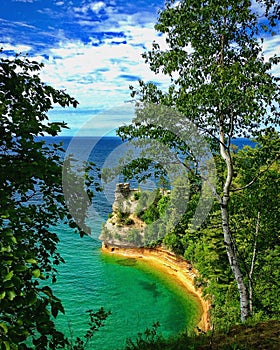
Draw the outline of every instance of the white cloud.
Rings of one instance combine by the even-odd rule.
[[[91,9],[92,12],[99,13],[102,9],[106,8],[106,4],[104,2],[100,1],[96,2],[91,3],[88,7]]]
[[[12,51],[18,53],[24,53],[29,52],[32,48],[30,46],[26,45],[22,45],[18,44],[19,45],[13,45],[9,43],[0,43],[0,47],[3,48],[4,51]]]
[[[80,102],[80,110],[89,107],[103,110],[121,104],[130,99],[129,85],[138,86],[137,80],[138,77],[146,81],[154,81],[160,83],[164,89],[169,83],[169,78],[161,75],[154,75],[146,64],[141,56],[144,50],[143,47],[149,49],[154,39],[161,44],[162,49],[166,47],[164,36],[157,36],[153,28],[142,28],[130,25],[131,17],[122,27],[125,34],[125,38],[106,38],[97,46],[97,40],[93,38],[91,42],[86,44],[80,41],[61,41],[60,45],[51,49],[48,53],[50,59],[44,62],[45,66],[42,72],[42,76],[43,80],[60,89],[66,89],[66,91]],[[264,46],[265,52],[271,54],[276,53],[279,46],[279,36],[278,36],[265,41]],[[272,72],[280,77],[279,67]],[[68,126],[77,128],[75,124],[72,125],[71,119]]]
[[[141,56],[144,50],[143,47],[150,48],[154,39],[164,42],[163,38],[157,36],[151,24],[146,27],[139,27],[136,22],[134,16],[120,16],[117,19],[119,28],[111,27],[111,20],[105,23],[106,27],[105,31],[117,31],[121,28],[125,36],[119,37],[116,32],[116,37],[103,37],[102,40],[97,38],[92,38],[90,43],[86,44],[80,41],[70,41],[62,40],[59,45],[49,50],[49,60],[44,62],[45,66],[43,73],[44,80],[58,88],[64,88],[80,102],[82,108],[87,107],[102,108],[114,104],[118,104],[130,99],[129,85],[133,85],[137,86],[137,79],[140,78],[146,81],[158,81],[164,84],[168,79],[161,76],[155,76],[144,62]]]
[[[265,39],[263,45],[264,55],[265,59],[269,59],[267,58],[272,57],[275,55],[280,56],[280,49],[279,51],[280,43],[280,35],[276,35],[272,37],[270,37]],[[272,74],[278,77],[280,77],[280,64],[276,65],[278,66],[273,66],[272,70]]]
[[[88,136],[115,136],[115,130],[121,125],[129,124],[134,115],[134,110],[133,105],[129,103],[124,104],[120,104],[113,106],[108,106],[102,110],[94,109],[85,109],[81,110],[79,109],[51,110],[48,114],[52,121],[63,121],[70,125],[72,129],[64,130],[63,135]]]
[[[61,59],[54,59],[50,57],[49,61],[45,63],[44,75],[44,79],[51,83],[55,86],[61,88],[66,88],[68,92],[74,95],[81,103],[83,107],[93,106],[98,107],[106,106],[111,103],[115,103],[119,104],[129,97],[128,84],[130,83],[125,79],[118,78],[125,72],[131,75],[143,74],[143,68],[136,60],[141,61],[140,53],[132,48],[122,44],[113,48],[108,42],[98,47],[89,44],[85,45],[80,42],[73,42],[63,47],[51,50],[52,55]]]
[[[62,30],[55,37],[60,39],[60,43],[43,53],[49,56],[48,60],[39,56],[34,58],[44,62],[45,66],[42,72],[42,79],[58,89],[64,89],[80,102],[79,111],[88,108],[103,110],[120,104],[131,99],[129,85],[138,86],[137,79],[139,78],[145,81],[154,81],[162,84],[163,88],[169,85],[169,78],[161,75],[155,75],[150,71],[149,67],[141,56],[144,50],[149,50],[154,39],[164,51],[167,47],[164,35],[160,36],[154,31],[155,16],[144,9],[133,14],[119,13],[112,2],[106,4],[102,1],[92,2],[86,5],[74,8],[74,16],[81,27],[81,31],[85,30],[89,34],[90,42],[86,43],[78,40],[67,40],[67,33]],[[265,53],[270,55],[276,52],[279,45],[279,35],[264,42]],[[92,11],[98,16],[103,9],[108,17],[100,22],[94,21],[90,15]],[[69,118],[69,126],[76,129],[81,120]],[[64,1],[56,1],[57,5],[62,5]],[[280,76],[280,72],[275,69],[274,73]],[[106,38],[106,32],[113,33]],[[27,52],[31,47],[25,46]],[[106,121],[103,120],[103,127]]]
[[[7,27],[10,26],[8,27],[13,27],[20,26],[26,28],[35,29],[36,27],[32,25],[27,24],[27,23],[16,21],[9,21],[5,19],[1,18],[0,17],[0,22],[5,23],[6,28]]]
[[[74,12],[79,13],[83,13],[84,15],[88,13],[89,11],[90,10],[95,13],[98,14],[102,9],[106,9],[106,5],[103,1],[99,1],[97,2],[93,2],[89,4],[79,7],[74,7]]]
[[[280,35],[276,35],[274,36],[265,38],[263,45],[264,53],[268,56],[279,55],[280,53],[279,46],[280,48]]]
[[[11,0],[14,2],[18,2],[29,3],[33,3],[39,0]]]

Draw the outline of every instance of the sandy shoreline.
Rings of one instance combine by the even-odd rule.
[[[200,320],[196,326],[203,331],[208,331],[210,327],[209,315],[210,303],[202,297],[202,293],[201,290],[194,287],[194,277],[197,276],[197,272],[192,267],[192,266],[182,259],[178,258],[173,254],[166,250],[161,248],[152,249],[144,248],[128,248],[112,247],[103,243],[102,246],[102,251],[107,254],[114,255],[124,256],[138,259],[142,259],[155,269],[159,270],[173,278],[177,283],[184,287],[184,288],[188,294],[192,294],[195,298],[200,308],[199,314]]]

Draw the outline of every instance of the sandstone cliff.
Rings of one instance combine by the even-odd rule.
[[[99,238],[106,244],[123,247],[138,247],[143,245],[144,231],[146,224],[138,218],[135,214],[138,203],[139,193],[139,189],[131,189],[129,183],[120,183],[116,185],[115,196],[115,200],[112,207],[112,213],[102,228],[101,234]]]

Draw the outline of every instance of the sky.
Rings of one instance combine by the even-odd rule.
[[[150,70],[141,55],[150,48],[154,39],[164,47],[164,38],[157,33],[154,28],[158,15],[159,9],[163,9],[164,0],[139,0],[135,1],[115,0],[94,1],[90,0],[0,0],[0,47],[3,47],[5,54],[24,53],[45,65],[41,73],[42,80],[58,89],[63,89],[80,102],[77,110],[69,110],[63,111],[56,109],[50,112],[50,119],[56,121],[66,120],[70,128],[65,134],[102,134],[111,133],[117,125],[129,122],[131,118],[131,108],[124,112],[131,99],[129,85],[137,86],[139,79],[157,82],[160,88],[166,86],[168,78],[159,75],[155,76]],[[275,37],[265,42],[265,50],[270,53],[277,53],[280,42],[280,36],[278,32]]]
[[[4,47],[4,52],[10,54],[23,52],[45,65],[41,73],[42,80],[56,88],[63,89],[80,102],[77,111],[70,110],[64,111],[55,110],[50,113],[51,120],[59,120],[63,117],[71,129],[68,133],[77,132],[83,124],[88,121],[91,116],[95,116],[96,122],[96,129],[94,133],[101,133],[108,129],[108,109],[123,105],[131,99],[129,85],[137,86],[139,79],[155,81],[155,77],[140,55],[150,48],[153,40],[160,39],[154,29],[159,10],[163,5],[164,0],[139,0],[135,1],[115,0],[96,1],[86,0],[81,1],[75,0],[0,0],[0,47]],[[157,81],[160,85],[164,78],[157,77]],[[131,116],[125,115],[124,120],[130,120]],[[101,117],[96,117],[96,113],[101,113]]]

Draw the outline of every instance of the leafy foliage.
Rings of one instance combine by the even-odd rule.
[[[153,324],[152,329],[147,328],[144,332],[142,335],[142,333],[138,333],[136,340],[131,339],[127,339],[126,344],[124,350],[135,350],[139,349],[146,350],[160,350],[164,344],[165,342],[162,336],[157,333],[158,329],[160,326],[158,322]]]
[[[162,205],[163,198],[164,198],[161,194],[159,189],[155,190],[151,192],[147,191],[146,192],[142,192],[136,209],[136,213],[145,223],[149,224],[159,219],[160,214],[159,209],[158,207]]]
[[[1,168],[0,179],[1,183],[0,194],[1,209],[0,220],[0,262],[0,349],[56,349],[63,348],[69,343],[62,333],[57,330],[54,321],[58,314],[64,311],[61,301],[53,294],[50,284],[56,281],[56,267],[64,261],[57,250],[58,236],[52,231],[56,223],[68,223],[74,230],[84,233],[76,224],[67,209],[62,186],[62,147],[58,144],[47,144],[40,136],[55,136],[67,125],[63,122],[50,122],[47,115],[53,104],[57,104],[63,107],[70,106],[76,107],[78,102],[63,91],[57,90],[41,82],[39,74],[42,64],[18,56],[12,59],[0,58],[0,148]]]
[[[132,339],[128,340],[127,345],[123,350],[152,350],[156,349],[177,350],[201,350],[205,349],[230,350],[241,350],[266,349],[277,350],[279,347],[279,321],[271,320],[271,321],[259,323],[250,323],[232,327],[226,332],[217,332],[213,331],[208,334],[199,334],[201,335],[190,336],[184,333],[176,337],[167,339],[163,338],[161,334],[159,334],[157,328],[148,329],[144,334],[139,334],[136,340]]]
[[[154,42],[152,49],[143,55],[151,70],[157,73],[162,72],[170,77],[170,85],[168,91],[161,91],[155,83],[139,81],[139,88],[131,87],[131,95],[137,98],[136,116],[130,125],[119,128],[118,133],[125,140],[155,140],[175,151],[177,160],[198,179],[204,176],[197,166],[203,157],[198,157],[197,148],[202,147],[194,142],[188,145],[184,133],[195,140],[195,135],[204,135],[208,141],[214,157],[217,161],[217,187],[212,186],[212,192],[218,202],[220,214],[219,222],[216,210],[209,224],[217,227],[204,242],[207,246],[202,246],[193,236],[190,242],[182,237],[182,231],[190,232],[192,228],[186,221],[182,227],[178,226],[178,234],[171,232],[166,238],[166,243],[178,251],[184,250],[184,243],[193,256],[197,256],[196,249],[200,250],[200,254],[209,254],[208,247],[213,241],[220,251],[222,242],[239,293],[241,318],[244,322],[251,314],[252,275],[255,265],[256,245],[243,247],[247,232],[240,229],[237,205],[234,210],[230,200],[235,201],[235,192],[245,190],[255,183],[260,176],[269,169],[270,160],[279,158],[279,148],[276,152],[276,143],[268,142],[257,155],[259,161],[262,165],[255,163],[250,171],[246,167],[247,179],[244,175],[242,168],[234,159],[235,150],[231,147],[233,139],[239,137],[274,138],[274,127],[280,126],[280,98],[279,77],[272,75],[272,68],[280,62],[280,58],[276,55],[266,58],[262,45],[265,38],[272,34],[280,18],[280,8],[277,1],[259,1],[262,20],[259,22],[259,13],[253,11],[250,1],[239,0],[229,1],[208,1],[186,0],[179,1],[167,0],[155,27],[166,39],[166,46],[162,49],[158,43]],[[140,158],[137,165],[136,159],[130,170],[135,171],[153,163]],[[252,207],[256,200],[252,199],[253,194],[245,191],[244,195]],[[190,132],[190,125],[194,125],[197,131]],[[158,145],[156,150],[160,158],[168,158],[158,152]],[[243,215],[249,216],[249,205]],[[242,256],[245,248],[248,257]],[[212,263],[219,261],[219,253],[217,259],[213,259]],[[252,227],[255,217],[247,228]],[[247,266],[250,259],[252,268]],[[235,177],[243,183],[235,182]],[[251,256],[247,253],[251,248]],[[201,227],[201,232],[207,232]]]

